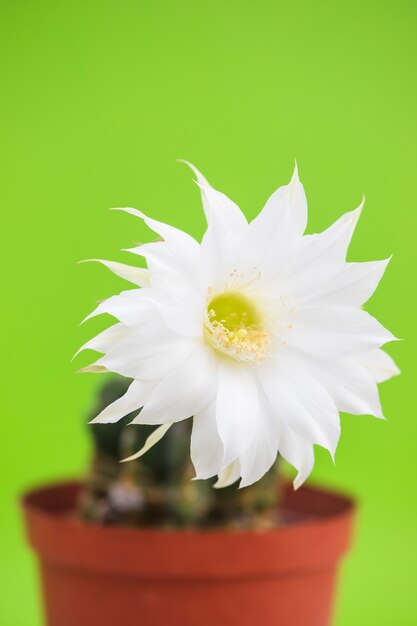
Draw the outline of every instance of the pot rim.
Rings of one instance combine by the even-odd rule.
[[[231,531],[203,529],[189,529],[133,528],[122,526],[104,526],[89,524],[68,515],[73,510],[82,483],[75,481],[63,481],[28,491],[21,499],[29,541],[42,558],[74,569],[121,575],[131,575],[155,579],[229,579],[247,577],[275,576],[298,571],[329,568],[346,552],[350,544],[355,506],[352,499],[329,490],[315,487],[303,487],[295,493],[289,484],[283,485],[283,501],[285,509],[310,516],[304,521],[268,530],[243,530]]]

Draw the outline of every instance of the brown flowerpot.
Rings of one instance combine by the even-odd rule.
[[[73,513],[80,485],[76,483],[64,483],[29,492],[22,500],[29,540],[39,557],[48,626],[240,626],[330,626],[339,560],[350,545],[354,507],[351,500],[329,492],[305,487],[296,492],[286,487],[282,505],[292,523],[267,531],[171,531],[88,525],[76,519]]]

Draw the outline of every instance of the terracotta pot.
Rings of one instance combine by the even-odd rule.
[[[354,507],[351,500],[329,492],[305,487],[294,493],[290,487],[285,489],[283,508],[297,521],[274,530],[250,532],[196,531],[172,531],[93,526],[80,522],[72,515],[81,485],[74,483],[64,483],[30,492],[22,500],[29,540],[39,557],[48,626],[200,626],[330,626],[339,560],[350,545]]]

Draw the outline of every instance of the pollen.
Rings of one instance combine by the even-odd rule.
[[[213,348],[237,361],[244,361],[256,364],[265,360],[269,354],[270,340],[269,334],[263,328],[262,317],[253,301],[239,292],[228,291],[209,299],[205,327],[205,334],[206,338]]]

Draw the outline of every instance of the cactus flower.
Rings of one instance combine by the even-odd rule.
[[[84,371],[111,371],[134,379],[124,396],[106,407],[93,421],[111,423],[142,407],[132,423],[159,425],[134,458],[144,453],[161,438],[173,423],[192,417],[191,456],[198,480],[217,476],[217,488],[239,481],[242,488],[255,482],[267,472],[279,454],[298,470],[294,485],[298,488],[314,468],[314,443],[324,447],[334,457],[340,434],[339,411],[383,417],[376,384],[398,373],[395,363],[380,347],[395,337],[361,307],[375,291],[389,260],[348,264],[346,253],[362,207],[344,215],[321,234],[306,235],[307,201],[296,167],[291,182],[274,192],[258,216],[249,223],[237,205],[217,190],[192,166],[199,186],[208,227],[200,243],[188,234],[130,208],[120,209],[140,218],[162,239],[133,248],[128,251],[145,259],[147,269],[106,261],[99,261],[136,287],[102,301],[89,318],[106,312],[119,321],[80,348],[102,352],[102,356]]]

